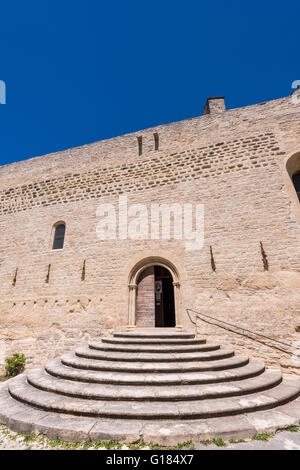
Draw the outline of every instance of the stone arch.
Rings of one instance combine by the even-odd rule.
[[[300,151],[295,153],[287,159],[286,164],[286,169],[291,179],[293,175],[294,174],[300,170]]]
[[[297,189],[295,187],[294,177],[300,173],[300,152],[298,152],[290,157],[286,163],[286,168],[289,175],[291,179],[295,190],[297,191]]]
[[[297,151],[290,155],[285,162],[285,180],[287,191],[291,201],[291,209],[293,214],[294,214],[298,221],[300,221],[300,214],[299,187],[297,195],[297,188],[295,182],[295,175],[300,174],[300,151]]]
[[[175,328],[182,329],[180,320],[181,316],[181,305],[180,282],[179,274],[177,269],[173,263],[167,259],[159,256],[151,256],[142,259],[136,263],[130,271],[128,279],[128,328],[136,328],[136,305],[138,280],[143,271],[152,266],[161,266],[169,271],[173,279],[175,311]]]

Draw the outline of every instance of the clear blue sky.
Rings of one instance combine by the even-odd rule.
[[[1,57],[0,66],[0,80],[5,81],[7,88],[7,105],[0,105],[0,165],[81,145],[164,123],[176,121],[200,115],[207,96],[225,95],[227,107],[232,108],[281,97],[291,93],[291,81],[300,79],[299,60],[299,34],[300,2],[250,1],[154,0],[150,1],[52,0],[26,1],[0,0],[1,25],[0,30]]]

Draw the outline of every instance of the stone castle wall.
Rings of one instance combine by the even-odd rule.
[[[29,367],[72,349],[82,342],[126,325],[128,321],[128,277],[133,266],[144,257],[159,256],[169,260],[176,266],[180,280],[180,319],[183,326],[192,327],[184,309],[189,307],[300,347],[300,335],[294,329],[299,325],[300,277],[300,205],[286,169],[286,161],[300,150],[300,106],[289,97],[165,125],[77,148],[0,167],[0,284],[1,340],[5,342],[7,356],[16,351],[26,353]],[[151,203],[203,203],[205,212],[205,242],[202,251],[187,251],[183,240],[100,240],[96,235],[99,202],[118,205],[119,195],[128,195],[128,204],[144,203],[149,208]],[[298,373],[298,361],[282,351],[228,332],[218,327],[199,322],[198,334],[206,334],[211,341],[234,346],[240,353],[262,358],[270,365],[280,364],[287,370]],[[58,220],[67,223],[64,250],[51,250],[53,226]],[[139,155],[137,137],[142,137],[143,153]],[[155,150],[154,133],[159,135],[159,150]],[[264,270],[262,249],[268,263],[269,271]]]

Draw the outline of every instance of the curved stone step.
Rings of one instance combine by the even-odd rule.
[[[114,331],[113,336],[117,338],[138,338],[142,339],[143,338],[148,339],[146,338],[151,338],[158,339],[156,338],[171,339],[190,339],[195,338],[195,334],[191,332],[187,332],[161,331],[160,333],[159,328],[157,330],[149,332],[145,331],[122,332],[115,332]]]
[[[65,365],[74,368],[95,371],[126,372],[144,373],[179,372],[213,371],[231,369],[239,367],[248,364],[250,358],[240,356],[236,358],[233,354],[228,358],[226,357],[208,361],[190,362],[138,362],[124,362],[117,360],[113,360],[109,361],[105,360],[93,359],[82,357],[69,353],[61,356],[61,362]]]
[[[166,354],[156,353],[140,353],[138,352],[132,353],[101,351],[92,350],[84,346],[76,349],[75,354],[79,357],[83,357],[91,359],[95,359],[111,361],[136,362],[174,362],[197,361],[206,361],[232,357],[235,353],[230,350],[218,350],[210,352],[178,353],[170,353]]]
[[[122,344],[107,344],[93,341],[89,343],[89,348],[93,350],[102,351],[122,352],[147,353],[177,353],[198,352],[214,351],[220,349],[220,345],[212,344],[178,345],[177,344],[171,345],[160,345]]]
[[[190,440],[196,444],[203,440],[215,437],[226,440],[230,438],[243,439],[251,438],[255,434],[265,432],[273,432],[288,426],[300,424],[300,398],[272,409],[240,415],[233,415],[225,417],[215,417],[211,419],[173,420],[137,420],[110,418],[99,418],[74,416],[35,409],[13,399],[8,392],[8,381],[0,384],[0,422],[8,426],[12,431],[30,434],[32,433],[45,435],[52,439],[58,438],[72,442],[100,441],[104,440],[122,442],[137,442],[143,439],[146,443],[159,443],[160,445],[171,446]]]
[[[205,400],[178,401],[174,402],[167,401],[162,403],[153,401],[138,402],[97,400],[60,396],[55,393],[38,390],[26,382],[26,374],[22,374],[9,381],[8,386],[11,396],[15,399],[35,408],[61,413],[83,416],[135,419],[170,419],[168,420],[207,418],[252,412],[260,410],[273,408],[296,398],[300,395],[300,382],[288,380],[269,390],[242,396],[226,398],[220,398]]]
[[[29,384],[38,389],[48,392],[52,392],[66,396],[86,399],[114,401],[170,401],[197,400],[212,399],[224,397],[231,397],[253,393],[270,389],[282,382],[282,376],[280,371],[270,371],[266,372],[260,376],[230,383],[193,385],[188,383],[177,385],[170,387],[162,384],[154,385],[119,385],[86,383],[70,381],[56,378],[47,374],[43,366],[30,370],[27,374],[27,380]]]
[[[129,371],[128,372],[120,371],[97,371],[73,368],[62,364],[61,358],[57,358],[48,362],[45,367],[46,372],[54,377],[81,382],[121,385],[168,385],[191,384],[203,384],[229,382],[258,376],[265,371],[265,367],[263,363],[255,362],[251,362],[246,365],[229,370],[203,371],[191,372],[183,370],[175,373],[167,371],[146,373],[141,372],[137,373]]]
[[[185,339],[178,338],[173,339],[155,338],[133,338],[111,337],[102,337],[101,340],[102,342],[112,344],[131,344],[144,345],[151,344],[173,345],[171,344],[178,345],[203,344],[206,344],[206,339],[197,338]]]

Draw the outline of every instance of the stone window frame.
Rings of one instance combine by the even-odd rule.
[[[66,237],[67,225],[65,221],[63,220],[59,220],[52,225],[49,250],[52,252],[60,252],[64,250]],[[54,249],[53,247],[54,243],[54,239],[56,231],[56,228],[60,225],[64,225],[65,227],[64,240],[63,247]]]

